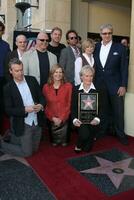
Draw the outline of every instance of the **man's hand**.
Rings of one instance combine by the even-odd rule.
[[[41,110],[43,110],[43,106],[40,104],[36,104],[33,106],[33,110],[36,114],[37,113]]]
[[[126,88],[124,87],[119,87],[118,92],[117,91],[118,96],[124,96],[126,92]]]
[[[34,111],[33,106],[26,106],[25,109],[25,113],[30,113]]]

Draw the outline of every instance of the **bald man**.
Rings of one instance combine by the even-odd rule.
[[[27,39],[25,35],[21,34],[16,37],[16,41],[15,43],[17,47],[18,48],[8,53],[6,60],[6,64],[5,75],[7,80],[11,79],[10,78],[9,69],[8,63],[9,65],[10,60],[14,58],[19,58],[17,59],[22,60],[22,55],[23,57],[24,52],[26,52],[27,43]]]
[[[26,52],[23,56],[22,61],[24,65],[24,73],[25,75],[29,75],[34,76],[37,80],[42,90],[43,85],[47,82],[50,69],[54,64],[57,64],[57,57],[53,54],[47,50],[48,45],[49,41],[49,39],[48,34],[44,32],[40,32],[37,36],[36,40],[36,44],[35,49],[32,49]]]

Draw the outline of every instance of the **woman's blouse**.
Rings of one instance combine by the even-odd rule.
[[[45,84],[43,88],[43,95],[44,95],[46,99],[46,103],[45,112],[47,118],[48,118],[51,122],[53,117],[57,117],[61,119],[64,122],[68,119],[71,111],[71,104],[72,88],[72,84],[70,83],[63,83],[65,84],[61,84],[58,90],[55,90],[54,86],[53,88],[53,84],[49,85],[50,84]]]
[[[89,66],[94,67],[94,61],[93,54],[91,54],[90,58],[87,54],[83,53],[82,56],[77,58],[75,62],[75,76],[74,81],[75,79],[75,85],[79,85],[81,82],[80,76],[79,73],[80,73],[81,69],[84,65],[91,65]],[[84,61],[83,59],[84,57]]]

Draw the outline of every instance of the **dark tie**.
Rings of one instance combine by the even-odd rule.
[[[75,58],[79,57],[80,53],[78,48],[76,46],[72,48],[74,48],[74,50]]]

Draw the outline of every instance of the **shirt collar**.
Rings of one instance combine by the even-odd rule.
[[[89,86],[88,90],[86,90],[84,89],[83,85],[83,81],[80,85],[79,90],[84,90],[84,92],[88,93],[91,89],[96,89],[93,83],[91,83],[90,88]]]
[[[21,82],[16,82],[14,79],[14,81],[18,87],[20,84],[21,84],[26,82],[25,78],[25,76]]]

